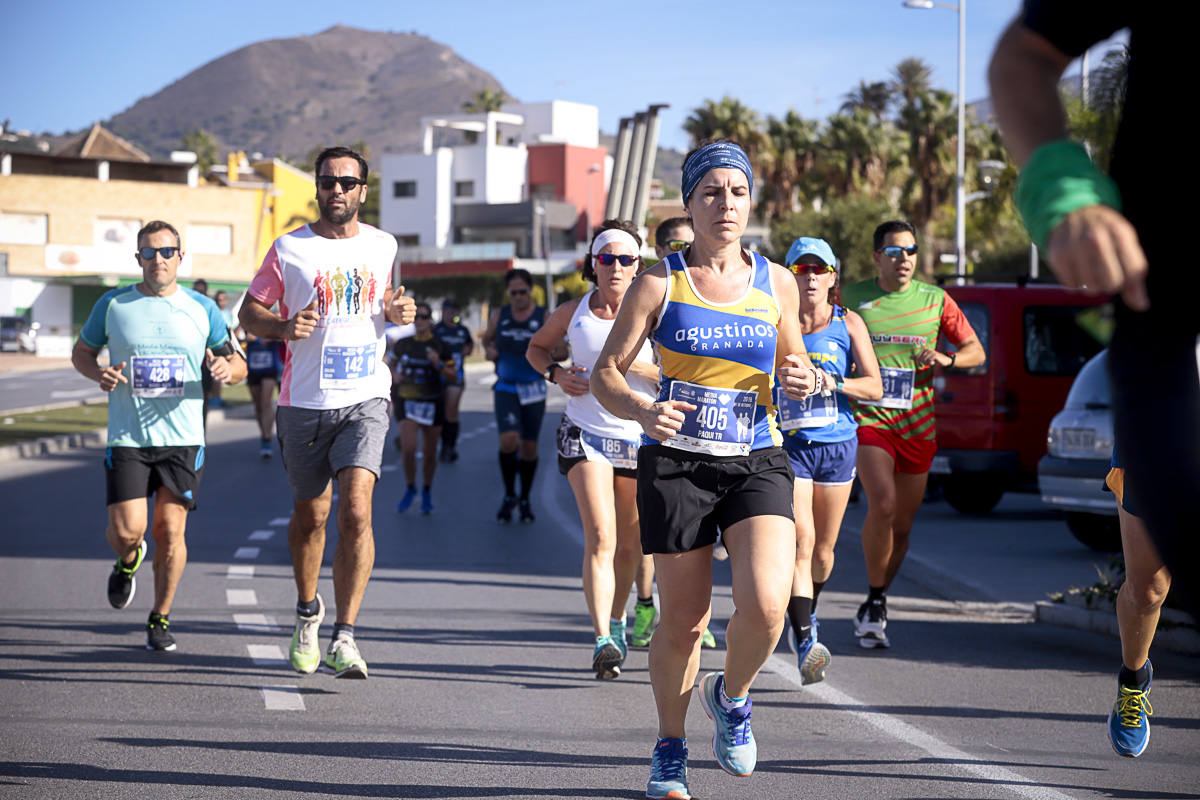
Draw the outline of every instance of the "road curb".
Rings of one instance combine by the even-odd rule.
[[[1103,609],[1091,609],[1047,601],[1039,601],[1034,608],[1035,622],[1104,634],[1119,639],[1119,628],[1115,612]],[[1200,631],[1192,627],[1181,625],[1158,630],[1154,637],[1154,646],[1161,647],[1177,652],[1192,655],[1200,654]],[[1172,619],[1176,616],[1167,608],[1164,618]]]

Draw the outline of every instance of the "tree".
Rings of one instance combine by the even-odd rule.
[[[759,115],[736,99],[725,96],[718,103],[707,99],[704,105],[695,109],[682,125],[691,138],[693,148],[706,140],[724,138],[731,139],[743,147],[757,172],[758,167],[757,158],[758,152],[765,142]]]
[[[220,150],[218,141],[214,135],[202,128],[192,128],[180,141],[181,149],[190,151],[195,153],[197,157],[197,165],[201,174],[206,172],[220,159]]]
[[[895,216],[898,210],[886,197],[854,194],[830,199],[818,208],[809,208],[789,216],[772,228],[771,244],[773,254],[782,259],[792,241],[801,236],[813,236],[822,238],[829,242],[840,263],[839,282],[844,284],[876,275],[872,258],[873,246],[872,235],[875,228],[881,221]]]
[[[906,141],[890,120],[877,124],[869,111],[859,108],[852,112],[835,114],[829,118],[820,143],[819,164],[815,171],[826,195],[846,195],[860,192],[873,195],[885,192],[903,160]]]
[[[925,244],[921,259],[921,268],[926,277],[932,276],[935,266],[935,248],[931,246],[935,219],[942,206],[954,196],[957,170],[956,160],[957,112],[953,95],[943,90],[931,90],[919,94],[901,108],[899,116],[899,127],[908,135],[910,176],[903,189],[902,207],[909,221],[918,231],[920,240]]]
[[[463,110],[472,113],[498,112],[510,99],[503,90],[485,88],[474,92],[471,101],[464,102],[462,106]]]
[[[759,213],[769,216],[773,223],[792,211],[797,190],[801,182],[814,167],[819,139],[819,125],[818,121],[805,119],[790,109],[782,119],[768,118],[765,145],[761,150],[759,167],[761,183]]]
[[[912,104],[922,95],[931,90],[932,68],[922,59],[915,57],[911,57],[901,61],[893,70],[892,81],[892,92],[902,106]]]
[[[870,83],[860,80],[857,88],[844,95],[844,101],[839,110],[844,113],[851,113],[858,109],[867,110],[879,123],[883,119],[893,99],[893,87],[884,81]]]

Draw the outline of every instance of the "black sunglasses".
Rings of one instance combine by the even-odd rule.
[[[640,256],[622,255],[603,253],[595,256],[596,260],[602,265],[606,266],[610,266],[619,261],[622,266],[629,266],[641,260]]]
[[[879,251],[889,258],[897,259],[903,257],[904,254],[911,255],[915,255],[918,251],[918,246],[914,244],[907,247],[902,247],[894,245],[881,248]]]
[[[432,319],[432,314],[416,314],[414,319],[423,320],[428,320]]]
[[[348,192],[361,185],[364,185],[368,182],[358,177],[350,176],[334,176],[322,175],[317,178],[317,184],[319,188],[325,191],[332,191],[335,185],[340,185],[344,192]]]
[[[175,256],[181,249],[177,246],[156,248],[145,246],[138,249],[138,254],[142,260],[149,261],[153,260],[156,254],[160,255],[165,259],[169,260]]]
[[[530,290],[526,288],[518,288],[514,289],[509,289],[507,293],[511,296],[519,296],[529,294]]]

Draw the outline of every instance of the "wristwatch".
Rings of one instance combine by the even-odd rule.
[[[558,363],[551,363],[544,374],[545,380],[551,383],[557,383],[554,377],[555,371],[561,368]]]
[[[845,377],[839,374],[834,374],[834,387],[835,391],[841,391],[844,385],[845,381]]]
[[[953,368],[955,364],[956,359],[957,351],[955,351],[948,354],[950,359],[950,363],[946,368]]]

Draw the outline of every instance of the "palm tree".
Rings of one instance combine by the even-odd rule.
[[[766,137],[766,146],[761,149],[760,157],[761,186],[759,213],[768,215],[772,222],[777,222],[794,209],[793,204],[798,186],[815,165],[819,138],[819,123],[815,120],[806,120],[790,109],[782,119],[768,117]]]
[[[883,81],[870,83],[860,80],[857,88],[844,95],[844,101],[839,110],[844,113],[849,113],[861,108],[872,114],[877,121],[881,121],[893,99],[893,89],[888,83]]]
[[[885,191],[891,178],[903,162],[904,137],[890,121],[876,122],[872,114],[864,108],[857,108],[851,112],[832,115],[827,121],[827,126],[821,140],[818,171],[829,195],[840,196],[855,194],[878,195]]]
[[[502,106],[511,100],[502,89],[495,89],[485,88],[474,92],[471,101],[464,102],[462,106],[463,110],[472,113],[498,112]]]
[[[932,68],[920,58],[911,57],[903,60],[894,68],[892,80],[892,92],[899,100],[902,106],[910,105],[916,101],[918,97],[928,92],[931,86]]]
[[[933,90],[917,94],[901,108],[898,125],[908,135],[910,176],[904,188],[901,204],[909,220],[919,232],[922,241],[930,243],[935,218],[954,193],[957,168],[955,158],[957,130],[957,114],[954,95],[943,90]],[[932,276],[934,268],[934,248],[927,245],[923,251],[922,268],[927,276]]]
[[[744,148],[757,171],[758,167],[756,158],[757,152],[765,142],[765,137],[761,129],[761,120],[756,112],[735,99],[725,96],[718,103],[707,99],[704,105],[695,109],[683,124],[684,130],[689,134],[693,148],[707,139],[726,138],[734,140]]]

